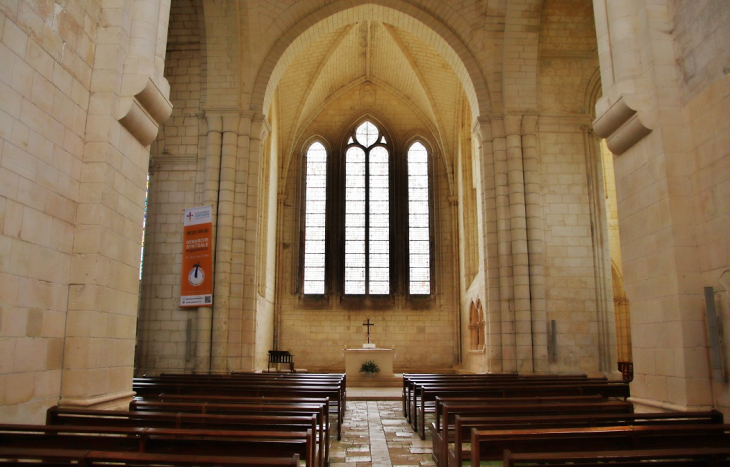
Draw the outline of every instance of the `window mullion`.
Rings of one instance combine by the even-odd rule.
[[[370,176],[370,152],[367,148],[365,151],[365,294],[369,296],[370,276]]]

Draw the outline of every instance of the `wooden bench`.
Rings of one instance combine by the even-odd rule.
[[[566,396],[544,397],[539,396],[531,397],[496,398],[484,397],[449,397],[437,396],[435,402],[435,420],[431,427],[432,431],[439,433],[442,428],[442,424],[445,416],[447,417],[448,423],[453,424],[453,415],[450,416],[449,409],[444,410],[444,405],[455,406],[455,405],[492,404],[545,403],[595,403],[607,401],[600,395],[593,395],[589,396]]]
[[[454,427],[449,432],[453,434],[453,441],[448,430],[443,436],[450,440],[440,448],[443,459],[447,457],[448,461],[437,460],[439,466],[460,466],[462,461],[468,461],[471,457],[471,451],[464,448],[464,444],[469,442],[472,429],[483,430],[508,430],[534,428],[546,428],[612,426],[632,425],[639,426],[675,424],[722,424],[724,419],[722,413],[716,410],[696,412],[611,414],[578,414],[551,416],[501,417],[485,417],[456,414],[454,418]],[[443,452],[447,452],[447,456],[443,456]],[[452,440],[454,448],[450,447]]]
[[[341,426],[346,408],[346,388],[344,384],[344,378],[339,375],[334,375],[331,380],[324,378],[306,381],[301,381],[292,377],[283,378],[257,374],[249,376],[239,375],[234,376],[226,375],[178,375],[172,376],[135,378],[133,382],[133,389],[141,396],[156,396],[162,393],[169,394],[246,396],[253,397],[274,397],[278,396],[293,397],[328,397],[330,401],[330,406],[336,413],[338,422],[337,427],[338,439],[341,439]]]
[[[79,466],[107,465],[154,466],[244,466],[255,467],[278,466],[299,467],[299,455],[294,455],[290,458],[279,457],[275,458],[265,458],[234,456],[212,456],[165,454],[157,454],[130,452],[99,451],[84,449],[55,449],[31,448],[0,447],[0,464],[21,465],[66,466],[75,464]]]
[[[562,402],[558,401],[550,403],[546,401],[539,403],[532,403],[526,402],[510,404],[490,404],[486,403],[449,405],[444,403],[444,420],[451,420],[457,414],[468,414],[483,417],[504,417],[519,418],[536,414],[545,415],[566,415],[590,413],[628,414],[633,412],[633,403],[621,401],[612,401],[580,403]],[[433,441],[434,453],[440,465],[445,465],[448,451],[448,440],[452,437],[450,427],[445,421],[440,432],[434,432]]]
[[[86,427],[93,431],[109,428],[154,428],[169,429],[243,431],[264,431],[304,433],[308,431],[312,432],[311,457],[316,465],[322,465],[328,462],[325,438],[315,435],[321,429],[316,414],[293,416],[258,414],[260,415],[226,415],[161,412],[113,411],[64,407],[52,407],[47,410],[46,426],[79,428]],[[300,456],[304,459],[308,456]]]
[[[278,372],[281,364],[288,364],[291,373],[295,372],[294,371],[293,355],[288,351],[268,350],[268,360],[267,371],[271,371],[270,370],[273,363]]]
[[[504,453],[503,466],[508,467],[534,466],[536,464],[548,464],[552,467],[594,467],[598,465],[609,464],[618,467],[645,467],[649,465],[653,467],[730,467],[730,448],[699,448],[697,449],[674,449],[652,450],[570,452],[550,453],[513,453],[507,449]]]
[[[454,424],[455,416],[459,414],[477,415],[478,411],[474,412],[474,407],[498,405],[572,403],[596,403],[605,402],[604,398],[598,394],[594,396],[568,396],[547,398],[543,397],[511,398],[495,398],[473,397],[445,398],[440,396],[436,397],[436,416],[431,428],[434,460],[439,464],[444,457],[448,443],[444,440],[454,437],[448,433]]]
[[[458,381],[411,381],[406,394],[408,404],[407,417],[416,430],[417,424],[417,408],[421,402],[421,398],[424,387],[433,390],[440,388],[447,390],[459,390],[466,391],[471,390],[476,394],[480,388],[512,387],[516,388],[545,387],[546,391],[552,388],[551,394],[544,395],[583,395],[584,391],[575,389],[569,393],[565,390],[558,394],[558,386],[594,386],[603,388],[601,394],[608,397],[619,397],[624,398],[629,393],[628,384],[622,381],[607,381],[602,378],[597,379],[581,378],[559,378],[552,376],[540,377],[507,379],[502,377],[495,379],[466,379]],[[426,404],[431,412],[433,406],[432,399]],[[523,396],[532,396],[541,394],[527,393]],[[606,396],[609,391],[615,391],[610,395]],[[512,394],[513,397],[520,394]],[[599,392],[588,392],[594,394]],[[619,389],[610,389],[615,387]]]
[[[568,375],[519,375],[515,373],[508,373],[506,374],[461,374],[457,375],[431,374],[405,374],[403,377],[403,383],[402,396],[404,415],[411,422],[410,408],[412,404],[412,398],[415,394],[415,386],[420,383],[428,384],[429,383],[460,384],[472,382],[496,382],[543,381],[564,382],[569,381],[586,382],[591,381],[598,382],[607,381],[606,377],[596,377],[588,378],[586,374]]]
[[[315,415],[318,427],[315,433],[318,443],[322,445],[324,463],[329,461],[330,427],[326,405],[322,403],[258,404],[191,402],[172,402],[141,400],[133,400],[129,405],[130,412],[137,412],[144,411],[161,412],[188,413],[248,416],[260,415],[265,416],[282,416]]]
[[[716,425],[663,425],[641,426],[615,426],[607,427],[504,430],[482,430],[472,429],[471,438],[471,467],[478,467],[481,461],[503,459],[505,450],[522,453],[540,453],[557,452],[649,449],[696,448],[725,448],[730,446],[730,425],[720,424]]]
[[[571,396],[600,395],[606,398],[619,398],[626,399],[629,395],[629,385],[622,382],[620,384],[592,383],[580,384],[576,383],[556,384],[529,384],[493,385],[489,384],[465,388],[457,386],[423,385],[416,388],[421,392],[415,400],[420,405],[413,407],[414,416],[412,426],[420,435],[421,439],[425,439],[425,417],[427,412],[431,413],[435,412],[435,401],[437,396],[446,397],[498,397],[502,398],[517,397],[548,397]]]
[[[135,397],[134,402],[177,402],[200,403],[229,404],[258,405],[262,406],[275,405],[275,406],[297,404],[324,404],[324,409],[322,412],[325,418],[329,415],[330,411],[329,406],[329,398],[278,397],[241,397],[231,396],[197,395],[161,394],[157,396],[151,396]],[[327,425],[325,437],[322,442],[324,451],[325,458],[329,460],[329,434],[332,430]],[[325,420],[326,424],[330,420]]]
[[[86,427],[0,424],[0,446],[20,448],[44,447],[54,449],[90,449],[102,451],[138,452],[165,454],[212,455],[262,457],[290,457],[296,454],[305,460],[305,466],[314,467],[314,446],[312,429],[303,432],[245,431],[221,430],[201,430],[125,427]]]

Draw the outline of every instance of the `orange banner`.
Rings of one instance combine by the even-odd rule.
[[[212,306],[212,206],[185,209],[182,270],[180,307],[195,307]]]

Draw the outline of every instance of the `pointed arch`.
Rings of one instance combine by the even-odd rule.
[[[256,77],[251,100],[251,109],[266,114],[280,80],[289,65],[299,53],[324,32],[332,31],[362,19],[381,21],[404,29],[427,40],[451,66],[461,82],[471,106],[475,120],[480,114],[488,114],[491,108],[489,91],[477,61],[465,43],[454,33],[453,26],[447,25],[424,10],[404,1],[382,0],[364,3],[353,7],[351,1],[340,0],[314,12],[287,29],[269,53]],[[469,30],[468,24],[459,22],[457,14],[448,15],[446,11],[444,15],[459,23],[458,30]]]

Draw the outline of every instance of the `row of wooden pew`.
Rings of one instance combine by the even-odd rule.
[[[133,388],[138,393],[126,411],[111,411],[64,407],[53,407],[48,410],[46,425],[0,425],[0,463],[34,462],[44,465],[78,464],[165,465],[304,465],[308,467],[323,467],[329,464],[330,432],[336,429],[339,438],[346,401],[346,383],[344,374],[293,374],[169,375],[135,378]]]
[[[626,401],[630,394],[627,383],[583,376],[534,375],[457,375],[405,374],[403,384],[403,412],[421,436],[425,436],[426,414],[433,414],[431,429],[434,459],[439,467],[461,466],[463,462],[471,462],[471,466],[479,466],[480,462],[501,460],[506,467],[514,467],[539,463],[577,465],[611,461],[625,467],[641,464],[651,458],[653,467],[660,461],[672,466],[687,465],[728,465],[730,461],[730,425],[723,425],[723,415],[717,411],[674,413],[635,414],[631,403]]]

